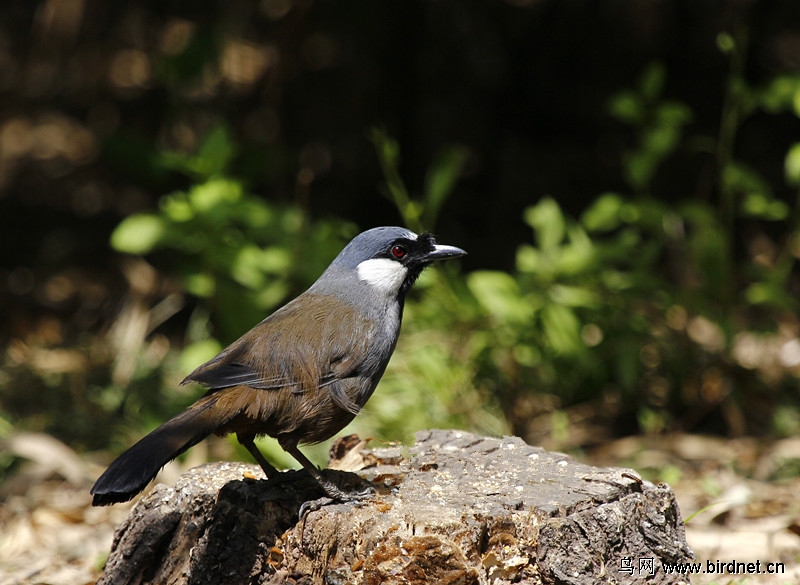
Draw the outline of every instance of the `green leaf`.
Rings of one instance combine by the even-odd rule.
[[[424,223],[429,226],[434,224],[442,205],[451,193],[462,172],[469,155],[469,151],[465,146],[453,145],[442,150],[430,167],[425,179],[424,191],[425,195]]]
[[[649,101],[653,101],[661,94],[666,78],[666,68],[661,62],[651,62],[645,69],[642,74],[639,81],[639,89],[642,95]]]
[[[585,287],[569,286],[557,284],[548,289],[548,293],[553,302],[560,305],[568,307],[577,307],[592,308],[598,305],[599,298],[594,292]]]
[[[243,195],[243,187],[241,183],[237,181],[228,179],[213,179],[195,186],[189,192],[189,200],[193,208],[200,213],[207,213],[221,206],[233,204],[239,202]]]
[[[542,270],[543,264],[540,251],[529,244],[523,244],[519,246],[516,255],[516,264],[517,270],[523,273],[536,273]]]
[[[191,220],[195,215],[187,197],[184,192],[177,192],[163,197],[160,206],[163,213],[170,221],[177,223],[182,223]]]
[[[601,280],[607,288],[613,291],[622,291],[632,288],[635,284],[635,280],[633,275],[627,272],[610,269],[601,273]]]
[[[236,218],[251,228],[265,228],[275,216],[275,212],[265,201],[251,197],[242,201],[240,204],[235,206]]]
[[[265,284],[266,278],[261,266],[261,262],[262,250],[256,246],[248,244],[239,249],[230,268],[230,276],[237,282],[250,289],[257,289]]]
[[[548,304],[541,310],[542,321],[544,334],[553,350],[560,354],[570,354],[579,352],[585,349],[580,334],[581,323],[573,311],[569,308],[556,304]]]
[[[535,367],[541,364],[542,360],[542,355],[540,350],[533,346],[525,344],[515,344],[512,348],[512,354],[516,362],[527,367]]]
[[[640,96],[632,91],[621,91],[615,95],[609,100],[608,107],[609,114],[621,122],[634,126],[638,125],[645,119],[645,106]]]
[[[386,130],[378,127],[374,127],[369,131],[369,136],[375,147],[379,159],[384,163],[395,168],[400,162],[400,150],[398,142],[390,136]]]
[[[772,200],[772,191],[767,181],[757,172],[746,164],[734,160],[723,169],[722,175],[722,179],[724,187],[741,194],[752,193],[760,193]]]
[[[228,166],[236,154],[236,147],[228,127],[224,124],[220,124],[211,129],[205,137],[194,154],[172,151],[160,152],[158,161],[163,168],[174,170],[182,173],[194,175],[202,180],[222,173]]]
[[[731,54],[735,50],[736,46],[734,38],[730,33],[726,32],[720,32],[716,38],[716,42],[717,46],[721,53],[726,55]]]
[[[123,220],[112,233],[110,243],[115,250],[130,254],[146,254],[162,243],[167,230],[164,220],[159,216],[152,214],[134,214]]]
[[[672,101],[667,101],[662,103],[657,107],[655,115],[658,124],[670,127],[679,130],[680,126],[686,125],[692,121],[693,117],[692,111],[687,105],[680,102]]]
[[[208,133],[200,146],[196,155],[191,164],[193,170],[197,173],[204,176],[212,176],[223,172],[235,155],[235,146],[229,128],[224,124],[219,124]]]
[[[745,297],[748,303],[755,305],[764,305],[784,309],[793,310],[797,310],[797,301],[786,289],[783,283],[772,281],[754,283],[745,290]]]
[[[583,273],[593,266],[595,257],[594,252],[594,245],[584,230],[577,226],[570,226],[568,229],[568,242],[561,248],[558,263],[558,269],[561,274],[570,275],[578,275]]]
[[[656,169],[659,162],[658,158],[652,151],[643,149],[628,154],[625,161],[625,167],[626,177],[630,184],[638,190],[644,189],[649,183]]]
[[[290,292],[288,284],[282,280],[272,280],[271,282],[255,291],[255,301],[258,306],[264,308],[271,308],[276,306],[283,301]]]
[[[223,349],[221,345],[216,339],[210,338],[188,344],[181,353],[179,361],[181,371],[187,374],[194,370],[197,366],[206,362],[211,359]]]
[[[238,251],[230,269],[230,275],[237,282],[246,287],[254,290],[264,286],[268,275],[281,275],[287,272],[291,265],[291,255],[288,250],[278,247],[263,249],[251,244],[246,244]]]
[[[566,228],[564,217],[558,204],[554,199],[547,197],[535,205],[526,209],[524,213],[524,217],[527,224],[531,226],[534,230],[539,247],[545,252],[552,251],[558,248],[564,237]]]
[[[786,219],[789,214],[789,207],[782,201],[772,199],[761,193],[748,193],[742,201],[742,213],[746,216],[754,217],[771,221],[778,221]]]
[[[604,193],[597,198],[584,212],[581,217],[581,223],[591,232],[598,231],[603,232],[610,231],[617,228],[620,224],[620,213],[623,203],[623,199],[619,194],[613,193]]]
[[[534,313],[534,305],[523,296],[516,280],[510,275],[504,272],[494,271],[476,271],[468,275],[467,280],[468,287],[478,302],[492,315],[502,321],[517,322],[528,322]]]
[[[773,114],[782,112],[788,109],[792,109],[796,100],[796,96],[800,95],[800,76],[794,75],[784,75],[775,77],[758,95],[758,100],[762,108],[767,112]]]
[[[216,285],[214,277],[209,274],[201,272],[185,274],[183,281],[187,291],[196,296],[205,298],[213,296],[216,289]]]
[[[800,186],[800,141],[791,147],[787,153],[785,160],[785,174],[787,183],[795,187]]]

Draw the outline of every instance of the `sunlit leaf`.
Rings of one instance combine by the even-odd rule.
[[[594,247],[592,242],[584,230],[576,226],[570,226],[568,230],[568,240],[566,244],[562,246],[558,261],[558,269],[561,274],[570,275],[577,275],[583,273],[594,264]]]
[[[581,217],[581,223],[590,231],[609,231],[618,227],[620,223],[619,213],[623,203],[622,197],[618,194],[614,193],[604,193],[597,198],[583,213]]]
[[[208,338],[197,342],[191,343],[184,348],[180,356],[180,370],[186,374],[188,374],[200,365],[211,359],[222,350],[221,344],[216,340],[212,338]]]
[[[520,322],[527,321],[533,314],[534,308],[530,302],[524,298],[516,280],[508,273],[496,271],[478,271],[469,274],[467,278],[468,287],[477,300],[490,314],[503,321]]]
[[[185,275],[183,280],[186,290],[192,294],[199,297],[211,297],[214,293],[216,288],[214,277],[206,273],[198,272]]]
[[[584,287],[562,285],[558,284],[551,287],[548,290],[549,295],[553,302],[568,307],[582,307],[589,308],[597,306],[599,299],[597,295],[589,289]]]
[[[276,279],[270,281],[264,286],[255,291],[255,296],[256,302],[259,307],[268,308],[275,307],[286,297],[289,292],[289,287],[286,281],[282,279]]]
[[[546,252],[558,248],[564,237],[565,233],[565,221],[563,215],[559,206],[555,200],[546,196],[540,202],[533,206],[526,209],[524,215],[526,223],[534,229],[537,241],[541,249]]]
[[[762,219],[776,221],[786,219],[789,214],[789,207],[784,202],[770,198],[762,193],[749,193],[742,199],[742,211],[744,215]]]
[[[237,282],[250,289],[256,289],[264,285],[265,281],[265,274],[261,266],[262,250],[256,246],[252,245],[246,245],[239,249],[233,262],[230,268],[231,277]]]
[[[243,201],[234,208],[237,212],[236,217],[248,226],[252,228],[261,228],[267,226],[274,217],[275,213],[264,201],[259,199],[250,198],[247,200]]]
[[[130,254],[145,254],[151,251],[162,242],[166,232],[166,224],[161,217],[151,214],[136,214],[128,217],[121,222],[111,235],[110,243],[115,250]]]
[[[189,199],[193,208],[199,212],[203,213],[208,212],[219,206],[237,203],[243,196],[243,185],[238,181],[226,179],[214,179],[195,186],[189,191]]]
[[[782,75],[774,78],[761,92],[759,96],[759,101],[764,110],[770,113],[778,113],[789,109],[793,109],[796,115],[800,115],[800,109],[797,108],[797,100],[800,99],[800,76],[794,75]]]
[[[800,186],[800,141],[791,147],[787,153],[785,160],[785,174],[787,182],[788,183],[793,186]]]
[[[542,308],[541,315],[543,331],[551,347],[556,353],[567,354],[579,352],[585,348],[580,335],[581,325],[580,321],[570,308],[556,304],[549,304]]]
[[[512,348],[512,354],[516,362],[523,366],[532,367],[538,366],[542,360],[542,354],[540,350],[533,346],[525,344],[515,344]]]
[[[516,262],[517,270],[524,273],[536,273],[540,271],[542,267],[542,260],[539,250],[528,244],[523,244],[518,247],[516,257]]]
[[[164,196],[160,203],[161,210],[166,217],[170,220],[177,223],[182,223],[191,220],[195,215],[194,211],[188,200],[185,193],[179,192]]]

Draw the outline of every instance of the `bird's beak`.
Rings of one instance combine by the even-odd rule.
[[[434,250],[425,255],[424,261],[429,262],[460,257],[467,255],[466,251],[458,247],[446,245],[435,245]]]

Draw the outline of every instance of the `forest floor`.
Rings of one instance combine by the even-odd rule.
[[[691,583],[730,585],[764,584],[781,585],[800,582],[800,476],[800,438],[765,444],[753,439],[728,440],[689,435],[658,438],[631,437],[612,442],[578,458],[589,464],[629,467],[641,472],[645,478],[658,475],[673,487],[686,521],[687,538],[703,571],[691,577]],[[28,461],[0,486],[0,585],[83,585],[96,582],[111,545],[114,529],[128,516],[132,503],[93,509],[87,489],[102,468],[90,463],[50,436],[31,434],[14,435],[5,447]],[[752,564],[761,574],[711,574],[708,570],[732,562]],[[170,483],[187,467],[199,463],[191,460],[172,464],[163,471],[162,479]]]

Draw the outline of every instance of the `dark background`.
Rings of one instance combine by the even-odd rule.
[[[237,148],[229,170],[251,192],[273,203],[297,206],[311,219],[340,218],[363,228],[403,222],[394,203],[379,193],[383,175],[368,132],[379,126],[398,141],[402,158],[400,170],[411,192],[419,194],[432,159],[447,144],[467,147],[467,162],[433,229],[446,241],[469,249],[462,270],[513,270],[517,246],[531,240],[531,229],[521,220],[525,209],[549,194],[569,216],[577,217],[603,192],[630,192],[624,173],[626,152],[636,146],[637,131],[609,114],[609,99],[637,85],[648,64],[661,63],[667,73],[660,99],[684,102],[692,112],[683,143],[660,164],[647,195],[670,206],[694,200],[720,210],[717,147],[734,65],[732,57],[719,49],[720,33],[734,38],[742,64],[737,74],[752,88],[766,87],[778,77],[800,74],[800,3],[795,1],[697,0],[494,0],[438,1],[254,0],[177,2],[74,0],[1,3],[0,7],[0,341],[7,351],[6,366],[16,372],[32,347],[76,347],[109,330],[131,285],[121,271],[123,256],[109,247],[109,235],[125,216],[155,209],[164,194],[190,188],[193,178],[159,163],[158,152],[192,153],[213,127],[227,124]],[[790,109],[753,109],[736,128],[732,154],[765,179],[775,199],[794,209],[798,189],[784,181],[784,156],[800,136],[800,118]],[[732,258],[743,266],[753,259],[752,244],[757,235],[781,247],[797,229],[791,218],[775,224],[737,216]],[[9,421],[21,420],[37,409],[21,409],[18,396],[4,404]],[[778,327],[773,313],[741,318],[766,330]],[[183,311],[166,328],[179,332],[189,318]],[[786,281],[789,294],[797,293],[795,266]],[[170,265],[149,258],[167,280]],[[782,321],[796,327],[791,308],[780,313]]]
[[[517,243],[528,235],[520,219],[523,208],[548,193],[576,214],[601,192],[621,189],[621,153],[631,140],[630,132],[607,115],[609,96],[632,85],[647,64],[658,59],[668,68],[665,96],[685,101],[696,112],[690,133],[716,136],[729,62],[714,43],[718,32],[748,28],[747,79],[755,84],[800,67],[800,5],[791,1],[633,1],[293,2],[289,0],[217,2],[99,2],[88,0],[7,3],[1,8],[0,101],[4,123],[0,211],[3,221],[2,267],[9,269],[46,263],[42,244],[61,230],[63,262],[97,261],[116,222],[131,211],[154,207],[159,196],[181,186],[182,179],[147,167],[148,149],[157,146],[189,150],[213,121],[228,121],[246,154],[239,163],[254,192],[276,201],[294,201],[297,171],[313,166],[314,181],[304,205],[312,215],[349,218],[363,228],[400,221],[389,202],[375,194],[380,172],[366,131],[374,125],[384,126],[401,144],[405,181],[417,190],[434,153],[446,143],[464,143],[472,153],[466,172],[437,229],[453,239],[472,242],[468,267],[509,267]],[[783,154],[800,132],[796,116],[756,116],[739,134],[737,152],[779,185]],[[713,158],[685,151],[659,175],[654,194],[666,198],[715,198],[714,185],[701,179]],[[257,47],[265,63],[246,72],[248,55],[232,56],[227,71],[210,73],[231,41]],[[191,41],[180,41],[180,26],[191,27]],[[792,197],[785,186],[778,195]]]

